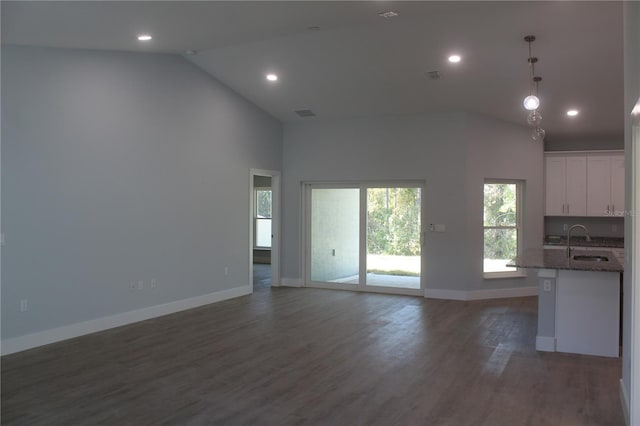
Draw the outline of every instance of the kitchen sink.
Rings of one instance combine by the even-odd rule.
[[[573,256],[573,259],[577,261],[591,261],[598,262],[609,261],[608,257],[604,256],[594,255],[577,255]]]

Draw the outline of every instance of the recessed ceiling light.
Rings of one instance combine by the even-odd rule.
[[[138,41],[150,41],[152,38],[152,36],[147,34],[141,34],[137,36]]]
[[[456,54],[455,54],[448,57],[448,61],[451,63],[459,63],[461,60],[461,56]]]
[[[387,11],[385,12],[380,12],[378,15],[383,18],[390,18],[398,16],[398,13],[397,13],[393,11]]]
[[[278,76],[275,74],[267,74],[266,77],[267,80],[272,81],[276,81],[278,80]]]
[[[577,116],[579,113],[579,111],[574,109],[570,110],[568,110],[566,114],[571,117]]]

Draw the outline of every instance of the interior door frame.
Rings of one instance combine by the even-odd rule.
[[[254,176],[260,176],[271,177],[272,203],[272,236],[271,259],[271,270],[272,274],[271,283],[272,287],[280,286],[280,255],[281,203],[281,174],[279,171],[251,168],[249,175],[249,240],[249,286],[252,293],[253,291],[253,269],[254,233],[255,195]]]
[[[629,299],[631,303],[631,316],[630,333],[631,337],[630,364],[630,392],[628,396],[630,425],[640,424],[640,255],[640,195],[637,191],[640,191],[640,110],[631,116],[632,179],[631,188],[632,199],[630,204],[631,208],[632,241],[631,246],[631,257],[626,253],[626,261],[631,263],[631,295]],[[636,107],[640,106],[640,99],[639,99]]]
[[[425,260],[424,256],[425,240],[425,180],[386,180],[382,181],[312,181],[302,182],[302,233],[303,258],[301,263],[302,273],[302,286],[306,287],[365,292],[405,295],[423,296],[425,289]],[[367,251],[366,235],[367,203],[367,192],[368,188],[420,188],[421,193],[420,232],[420,289],[414,289],[380,286],[366,286],[366,274],[367,267],[366,263]],[[360,189],[360,198],[359,213],[360,217],[359,248],[359,277],[365,277],[359,284],[348,287],[340,283],[311,281],[311,189],[326,189],[354,188]]]

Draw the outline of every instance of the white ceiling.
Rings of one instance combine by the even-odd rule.
[[[528,92],[527,45],[522,39],[525,34],[535,34],[534,55],[538,57],[537,73],[543,77],[540,87],[542,121],[549,140],[586,139],[621,140],[623,132],[623,67],[622,6],[620,2],[386,2],[382,1],[192,2],[54,2],[2,2],[2,43],[46,46],[152,52],[181,53],[190,48],[199,52],[187,58],[283,122],[419,113],[431,111],[471,111],[518,124],[526,124],[526,114],[520,102]],[[314,118],[299,118],[292,110],[310,108],[318,115]],[[452,51],[463,55],[462,63],[452,66],[445,60]],[[139,43],[134,36],[147,31],[155,37],[148,44]],[[394,9],[400,16],[384,20],[377,13]],[[277,83],[268,83],[263,76],[270,71],[281,76]],[[424,73],[439,69],[443,78],[430,81]],[[582,112],[572,120],[564,114],[572,106]],[[308,30],[309,26],[319,26],[320,30]]]

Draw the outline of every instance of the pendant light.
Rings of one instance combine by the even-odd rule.
[[[525,109],[530,110],[535,110],[539,107],[540,103],[539,99],[534,93],[534,84],[533,80],[534,76],[534,65],[538,60],[537,58],[532,56],[531,47],[531,43],[535,40],[535,36],[529,35],[524,37],[524,40],[528,43],[529,53],[528,61],[530,73],[530,95],[524,98],[523,103]]]
[[[539,83],[543,78],[535,75],[535,65],[538,61],[538,58],[533,56],[531,46],[532,42],[536,40],[534,35],[528,35],[523,38],[528,44],[528,48],[529,54],[528,59],[530,83],[530,94],[524,98],[523,103],[524,108],[530,112],[527,117],[527,123],[533,127],[531,136],[534,141],[543,140],[546,133],[544,129],[540,127],[542,116],[538,110],[540,106],[540,100],[538,96],[538,87]]]
[[[537,101],[538,99],[538,104],[535,109],[534,109],[528,114],[527,119],[528,124],[535,127],[539,126],[542,119],[542,116],[537,109],[539,107],[538,88],[538,84],[542,79],[542,77],[536,76],[532,78],[535,85],[535,93],[533,96]]]

